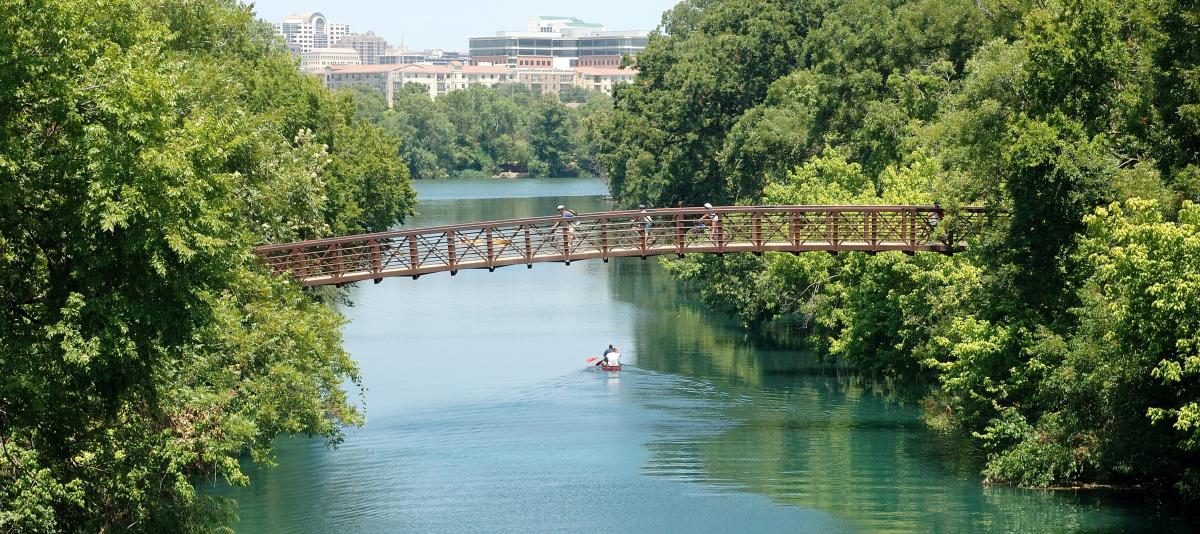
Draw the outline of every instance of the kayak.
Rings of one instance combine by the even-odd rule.
[[[614,365],[610,365],[602,364],[598,367],[606,371],[621,371],[621,364]]]

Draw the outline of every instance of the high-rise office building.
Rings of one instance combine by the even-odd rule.
[[[617,67],[624,55],[634,56],[647,46],[649,31],[609,31],[601,24],[586,22],[573,17],[556,17],[540,16],[531,18],[528,31],[502,31],[491,37],[478,37],[469,39],[471,61],[521,68]]]
[[[289,15],[283,19],[282,23],[275,24],[275,34],[283,36],[290,50],[295,54],[299,54],[310,51],[314,48],[328,48],[338,43],[339,40],[349,34],[349,25],[330,23],[323,14],[315,12],[302,12]]]

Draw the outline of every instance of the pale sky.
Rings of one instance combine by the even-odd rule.
[[[604,24],[610,30],[651,30],[658,26],[662,12],[674,6],[679,0],[498,0],[492,1],[462,0],[258,0],[253,2],[258,17],[271,22],[280,22],[283,17],[293,12],[316,11],[324,14],[331,23],[349,23],[351,32],[373,31],[393,45],[399,45],[402,38],[410,49],[439,48],[468,51],[468,37],[491,36],[498,31],[525,31],[530,16],[574,16],[586,21]]]

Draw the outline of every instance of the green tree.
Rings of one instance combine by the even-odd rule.
[[[934,377],[937,385],[924,400],[932,426],[970,434],[990,453],[985,475],[992,480],[1034,485],[1104,482],[1172,486],[1181,496],[1198,496],[1192,346],[1191,271],[1189,235],[1200,185],[1195,135],[1197,7],[1189,3],[963,1],[765,3],[752,13],[738,0],[683,2],[670,12],[638,63],[641,70],[633,85],[618,90],[614,111],[596,122],[604,128],[600,160],[612,177],[612,193],[623,201],[697,202],[724,198],[744,202],[812,204],[942,202],[951,223],[959,206],[982,203],[1002,214],[966,254],[944,257],[858,254],[704,258],[669,263],[671,271],[697,288],[706,302],[751,324],[798,317],[817,350],[895,385],[912,377]],[[737,56],[736,44],[762,37],[760,54],[793,51],[791,62],[754,65],[727,79],[716,63]],[[785,27],[791,41],[771,41]]]
[[[567,103],[584,103],[590,98],[593,92],[583,88],[572,85],[562,87],[558,95],[560,102]]]
[[[299,73],[290,55],[248,8],[229,0],[178,2],[123,0],[88,5],[63,0],[0,3],[0,67],[5,73],[0,101],[0,321],[0,524],[0,531],[209,531],[227,521],[231,508],[197,491],[197,485],[215,478],[247,484],[238,460],[247,453],[259,463],[271,463],[271,442],[282,434],[317,435],[337,444],[343,427],[363,421],[342,385],[359,381],[357,369],[340,345],[340,314],[269,273],[249,250],[265,241],[388,228],[410,213],[413,196],[393,142],[355,120],[352,100],[326,92],[314,78]]]
[[[549,176],[565,176],[572,172],[574,165],[572,158],[575,151],[575,140],[574,133],[578,128],[575,118],[564,105],[552,99],[544,98],[540,102],[535,112],[530,129],[529,139],[534,156],[540,161],[546,163]]]
[[[406,162],[413,177],[421,179],[439,179],[449,177],[449,170],[454,167],[454,149],[456,138],[454,126],[439,107],[429,98],[424,86],[410,83],[394,95],[394,109],[385,114],[382,125],[385,131],[401,140],[400,155]]]

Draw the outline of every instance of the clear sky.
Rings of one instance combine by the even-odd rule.
[[[402,39],[412,49],[436,48],[468,50],[468,38],[492,35],[499,31],[525,31],[529,17],[539,15],[572,16],[591,22],[604,24],[609,30],[651,30],[658,26],[662,12],[674,6],[679,0],[395,0],[258,0],[253,2],[258,17],[271,22],[278,22],[286,15],[294,12],[315,11],[323,13],[331,23],[348,23],[352,32],[372,31],[388,40],[389,44],[399,45]]]

